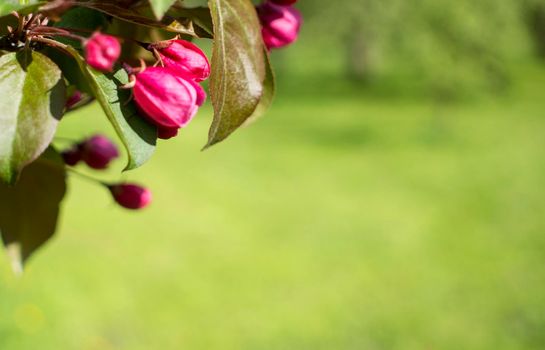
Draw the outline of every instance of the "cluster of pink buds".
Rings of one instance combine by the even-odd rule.
[[[257,7],[258,13],[262,27],[262,34],[265,45],[269,50],[284,47],[291,44],[297,40],[302,23],[302,17],[300,12],[292,6],[297,0],[268,0]]]
[[[132,88],[134,101],[142,115],[157,127],[159,138],[168,139],[177,135],[180,128],[184,127],[190,122],[206,99],[206,93],[199,83],[210,77],[210,65],[205,53],[189,41],[176,39],[149,44],[145,47],[155,55],[157,62],[153,67],[147,67],[142,60],[142,67],[136,68],[123,64],[130,78],[130,83],[121,88]],[[93,169],[99,170],[106,169],[114,159],[119,157],[118,149],[109,139],[101,135],[96,135],[75,144],[61,153],[66,164],[72,167],[83,162]],[[96,32],[90,38],[82,40],[87,64],[93,68],[105,72],[111,72],[121,53],[120,43],[115,37]],[[151,201],[151,191],[141,186],[129,183],[107,184],[100,182],[108,188],[115,201],[120,205],[129,209],[140,209],[146,207]],[[82,94],[76,90],[70,97],[66,105],[68,110],[79,104],[82,99]]]
[[[206,93],[199,83],[207,79],[210,75],[210,63],[202,50],[191,42],[175,38],[143,46],[155,55],[157,62],[153,67],[147,68],[143,62],[141,67],[134,68],[127,65],[123,65],[130,77],[130,83],[123,88],[132,88],[135,103],[143,116],[157,127],[159,139],[168,139],[177,135],[180,128],[184,127],[190,122],[206,99]],[[90,38],[83,40],[86,61],[89,66],[104,72],[110,72],[121,54],[121,47],[119,42],[115,37],[96,32]]]
[[[196,45],[184,40],[175,39],[151,44],[146,48],[153,52],[158,60],[157,66],[148,68],[144,66],[139,68],[125,67],[130,76],[131,83],[127,86],[133,88],[134,101],[144,117],[158,128],[158,137],[162,139],[168,139],[177,135],[180,128],[185,127],[190,122],[206,99],[206,93],[199,83],[210,76],[210,64],[205,54]]]
[[[83,162],[93,169],[98,170],[103,170],[107,168],[113,160],[119,157],[119,151],[115,144],[109,139],[102,135],[95,135],[73,145],[61,153],[65,163],[70,166],[74,166],[81,162]],[[141,209],[150,204],[152,195],[149,190],[139,185],[128,183],[119,183],[115,184],[104,184],[109,190],[116,202],[123,207],[129,209]]]

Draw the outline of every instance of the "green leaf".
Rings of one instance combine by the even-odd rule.
[[[174,5],[166,14],[172,18],[176,18],[178,23],[180,23],[187,27],[189,31],[193,31],[197,37],[204,38],[213,38],[213,25],[209,7],[201,7],[185,8],[179,5]]]
[[[0,234],[12,261],[13,267],[16,272],[22,272],[23,263],[30,257],[32,253],[52,237],[56,229],[60,204],[66,192],[65,168],[60,155],[50,148],[37,160],[24,169],[18,182],[13,188],[0,183]]]
[[[105,30],[108,26],[108,20],[104,14],[95,10],[87,8],[75,7],[64,13],[60,21],[54,24],[55,27],[75,29],[83,30],[80,34],[89,35],[96,30],[99,29]],[[75,85],[79,90],[88,94],[93,94],[79,66],[75,60],[64,52],[52,47],[46,47],[44,53],[58,65],[62,71],[64,77],[71,85]],[[73,39],[60,37],[55,37],[55,40],[81,50],[81,41]]]
[[[210,84],[210,93],[215,113],[213,122],[209,132],[209,139],[205,148],[222,141],[243,124],[254,114],[264,94],[263,84],[266,77],[266,61],[259,22],[255,8],[250,0],[208,0],[214,26],[214,42],[212,60],[212,70]]]
[[[263,84],[263,94],[255,110],[251,116],[245,121],[244,126],[248,126],[254,122],[266,113],[272,104],[274,97],[276,89],[276,84],[274,71],[273,71],[268,52],[265,52],[266,75]]]
[[[149,8],[145,6],[129,8],[123,7],[110,1],[102,0],[92,0],[83,2],[79,0],[76,5],[89,8],[105,13],[118,19],[140,25],[161,29],[179,34],[184,34],[199,37],[210,37],[207,31],[199,27],[195,28],[191,16],[197,16],[201,17],[203,15],[201,10],[193,14],[190,8],[185,14],[186,17],[178,16],[174,17],[167,15],[163,16],[161,20],[157,21]]]
[[[66,50],[74,57],[87,80],[94,96],[100,104],[128,152],[128,163],[125,170],[132,170],[142,165],[150,159],[155,150],[157,136],[157,132],[156,128],[139,115],[134,103],[127,103],[130,99],[130,91],[118,88],[128,82],[128,75],[124,70],[120,69],[114,73],[104,74],[96,71],[89,67],[78,51],[70,47],[66,47]]]
[[[104,31],[108,26],[109,22],[104,14],[95,10],[87,8],[75,7],[63,14],[61,20],[53,25],[56,27],[70,29],[78,29],[82,31],[77,33],[80,35],[90,36],[92,32],[100,29]],[[70,45],[78,49],[81,49],[81,41],[79,40],[60,37],[56,37],[55,39],[60,42]]]
[[[16,11],[21,12],[19,13],[26,14],[32,12],[40,6],[46,2],[44,1],[30,1],[26,4],[22,4],[17,0],[0,0],[0,17],[2,17],[11,14],[11,12]]]
[[[47,147],[51,142],[56,130],[59,121],[62,116],[65,102],[65,86],[61,76],[61,71],[50,59],[40,53],[28,51],[23,51],[18,53],[10,53],[0,57],[0,156],[0,180],[9,184],[13,184],[22,168],[36,159]]]
[[[155,15],[158,20],[161,20],[165,14],[174,3],[177,0],[149,0],[150,4]]]

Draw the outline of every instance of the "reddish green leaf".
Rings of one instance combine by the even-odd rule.
[[[45,1],[36,1],[34,0],[30,1],[26,4],[21,4],[19,0],[2,0],[0,3],[0,17],[8,15],[13,11],[17,11],[23,14],[27,14],[36,9],[41,5],[45,3]]]
[[[254,114],[264,94],[263,84],[266,78],[266,62],[258,17],[253,3],[249,0],[210,0],[209,4],[214,25],[214,43],[212,61],[212,71],[210,85],[210,91],[215,113],[213,122],[209,132],[209,139],[205,148],[222,141],[243,124]]]
[[[13,184],[23,167],[38,158],[51,142],[64,109],[65,97],[65,86],[61,76],[61,71],[48,57],[36,52],[25,51],[17,53],[10,53],[0,57],[0,112],[0,123],[2,127],[0,131],[0,180],[6,183]]]
[[[209,37],[206,30],[193,22],[192,18],[202,18],[202,9],[196,10],[194,14],[192,9],[187,9],[183,13],[175,14],[173,16],[167,15],[163,16],[161,20],[157,20],[148,6],[142,7],[127,8],[119,5],[111,1],[101,0],[93,0],[89,1],[79,1],[78,6],[90,8],[105,13],[118,19],[136,24],[157,28],[176,33],[189,35],[199,37]]]
[[[15,271],[21,272],[23,263],[29,258],[34,251],[40,247],[52,237],[56,229],[60,206],[66,191],[65,168],[61,158],[53,149],[48,149],[41,157],[23,170],[19,181],[13,188],[0,183],[0,234],[10,257]]]
[[[263,94],[259,103],[252,115],[245,121],[244,126],[249,125],[254,122],[266,113],[272,104],[274,97],[276,89],[276,84],[275,77],[270,60],[268,53],[266,51],[265,56],[266,72],[266,76],[263,85]]]

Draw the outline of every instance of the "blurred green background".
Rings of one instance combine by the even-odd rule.
[[[143,212],[130,212],[116,207],[106,191],[77,177],[70,177],[70,190],[57,236],[32,258],[22,278],[12,275],[6,256],[0,257],[0,349],[483,349],[545,349],[545,6],[538,1],[450,0],[312,0],[299,3],[306,20],[299,42],[289,49],[272,53],[280,82],[275,106],[262,120],[208,151],[202,152],[212,114],[209,104],[178,138],[161,144],[149,165],[121,177],[147,184],[154,192],[154,204]],[[87,136],[97,131],[113,135],[99,108],[95,104],[65,118],[58,136]],[[123,164],[120,160],[112,171],[97,176],[115,181]]]

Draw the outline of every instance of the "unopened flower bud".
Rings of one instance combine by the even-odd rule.
[[[114,37],[96,32],[84,44],[86,62],[92,67],[100,71],[107,72],[112,71],[114,65],[121,53],[121,46],[118,40]]]
[[[65,105],[66,109],[70,109],[80,102],[81,101],[83,97],[82,93],[78,90],[75,90],[73,94],[68,98]]]
[[[70,166],[74,166],[78,164],[82,159],[82,153],[80,148],[78,145],[74,145],[74,146],[60,153],[65,163],[66,164]]]
[[[152,199],[152,195],[150,190],[136,184],[124,183],[107,186],[116,202],[124,208],[136,210],[137,209],[141,209],[149,205]]]
[[[158,138],[160,139],[164,139],[164,140],[173,138],[177,136],[180,128],[158,128]]]
[[[189,81],[195,90],[197,95],[196,98],[196,105],[199,107],[203,105],[205,101],[206,101],[207,95],[204,89],[203,89],[201,85],[200,85],[196,82],[192,80]]]
[[[111,161],[119,157],[119,153],[117,147],[106,137],[102,135],[95,135],[81,143],[80,146],[83,161],[90,167],[94,169],[103,169],[107,168]]]
[[[135,101],[138,107],[145,115],[148,119],[160,129],[171,129],[184,127],[189,123],[196,113],[200,104],[204,101],[205,95],[201,87],[190,79],[175,71],[169,68],[157,67],[152,67],[144,70],[136,75],[136,79],[133,92]]]
[[[164,66],[184,73],[185,77],[192,79],[198,82],[207,79],[210,74],[210,65],[206,56],[202,50],[194,44],[188,41],[178,39],[178,40],[165,41],[150,45],[150,48],[157,51]]]
[[[298,10],[291,6],[283,6],[277,5],[271,2],[266,2],[258,7],[258,12],[262,27],[262,34],[264,42],[268,49],[284,47],[296,41],[299,33],[302,22],[302,16]]]

